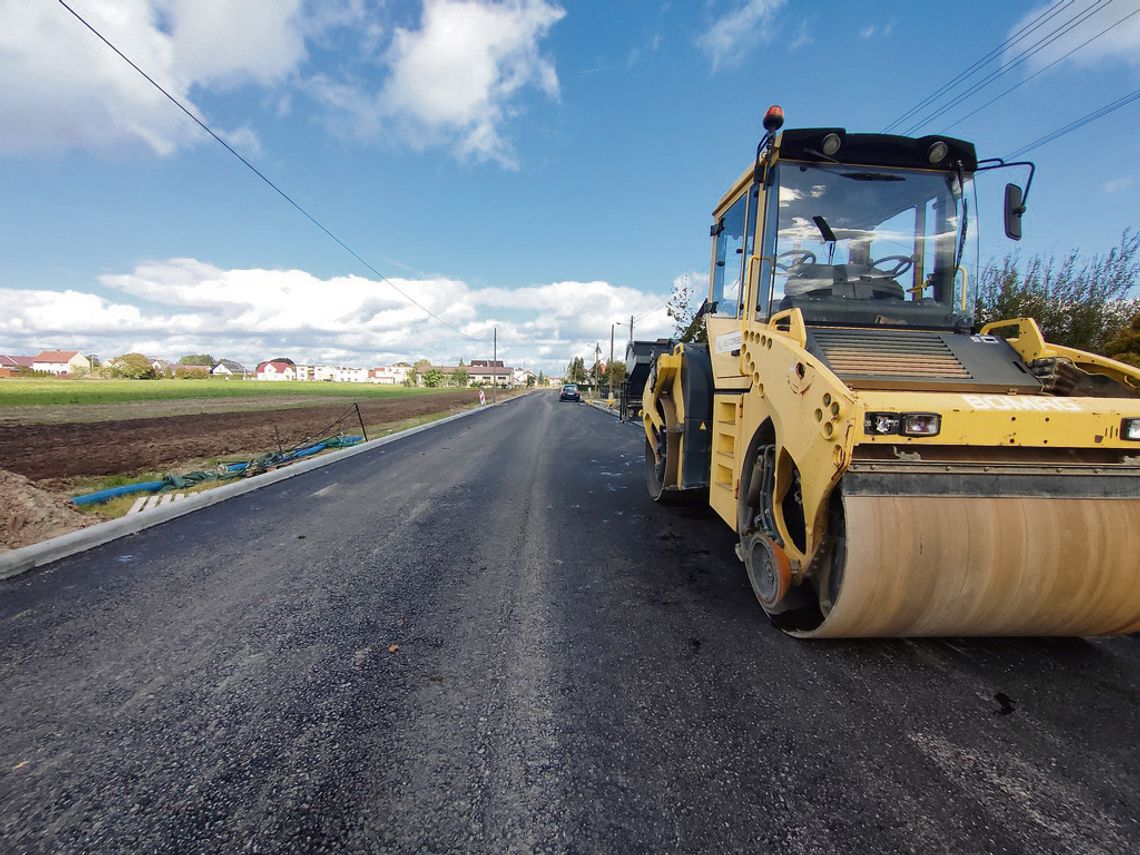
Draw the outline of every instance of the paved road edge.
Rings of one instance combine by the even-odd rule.
[[[227,500],[365,452],[424,431],[500,406],[521,396],[492,405],[474,408],[355,446],[295,463],[289,466],[231,484],[189,495],[185,499],[164,505],[152,510],[107,521],[44,541],[0,554],[0,580],[8,579],[53,562]]]

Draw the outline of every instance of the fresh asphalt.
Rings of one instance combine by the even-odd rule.
[[[767,624],[749,589],[727,526],[697,508],[657,507],[643,493],[641,433],[595,409],[541,392],[226,502],[0,584],[0,852],[349,851],[1134,852],[1140,850],[1140,639],[798,642]]]

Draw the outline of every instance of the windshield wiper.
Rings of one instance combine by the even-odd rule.
[[[817,215],[812,218],[814,222],[819,230],[824,241],[828,243],[829,249],[828,266],[832,265],[837,241],[836,236],[831,228],[822,215]]]
[[[967,237],[968,219],[968,203],[967,196],[964,184],[964,177],[961,163],[959,162],[957,166],[958,187],[962,197],[961,224],[961,231],[955,260],[954,271],[954,278],[956,279],[959,271]]]
[[[824,241],[833,244],[838,240],[831,228],[822,215],[815,215],[812,219],[819,230]]]

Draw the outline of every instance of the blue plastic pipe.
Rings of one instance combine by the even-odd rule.
[[[164,485],[164,481],[153,481],[134,484],[124,485],[72,498],[72,502],[77,505],[84,505],[104,502],[117,497],[137,493],[148,492],[152,493],[161,490]]]

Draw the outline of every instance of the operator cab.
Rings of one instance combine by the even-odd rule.
[[[973,303],[967,265],[962,264],[971,229],[969,214],[976,157],[970,144],[954,140],[933,142],[886,135],[848,134],[842,129],[785,130],[777,142],[778,155],[762,172],[764,208],[758,230],[761,263],[753,310],[758,321],[789,308],[799,308],[808,324],[903,326],[964,331],[970,327]],[[928,153],[935,144],[934,154],[941,154],[936,163]]]

